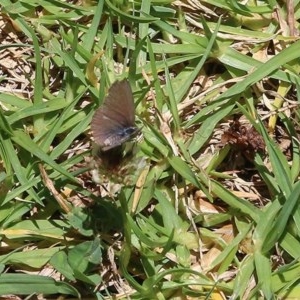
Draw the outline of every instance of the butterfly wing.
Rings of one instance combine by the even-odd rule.
[[[129,83],[126,79],[121,81],[118,81],[113,84],[109,90],[108,96],[105,99],[103,106],[103,108],[108,108],[107,112],[110,118],[111,119],[115,120],[122,125],[127,127],[134,126],[135,112],[134,102],[131,88]]]
[[[109,90],[108,96],[105,99],[104,103],[95,113],[92,120],[91,126],[96,144],[99,144],[103,151],[105,151],[120,145],[131,137],[133,132],[138,132],[134,125],[134,103],[131,89],[127,79],[122,81],[118,81],[113,84]]]

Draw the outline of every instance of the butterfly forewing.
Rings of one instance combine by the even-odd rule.
[[[92,120],[91,126],[96,144],[99,144],[103,151],[106,151],[120,145],[131,138],[138,130],[134,124],[134,102],[130,86],[127,80],[122,80],[124,81],[114,83],[109,90],[109,92],[102,106],[96,111]]]
[[[104,102],[103,107],[108,118],[116,120],[119,124],[125,122],[124,126],[125,125],[130,126],[134,126],[135,113],[134,102],[132,94],[131,88],[127,80],[118,81],[113,84],[109,90],[108,96],[106,97]]]

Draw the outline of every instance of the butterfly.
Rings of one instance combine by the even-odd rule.
[[[95,142],[100,146],[101,151],[106,151],[120,146],[135,136],[136,136],[139,130],[135,125],[135,110],[133,96],[129,82],[126,79],[121,81],[116,81],[110,88],[102,106],[97,109],[92,119],[91,126]]]

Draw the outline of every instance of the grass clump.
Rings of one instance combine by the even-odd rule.
[[[233,1],[115,1],[81,2],[45,1],[41,2],[1,1],[1,42],[0,145],[0,206],[1,260],[0,295],[42,295],[46,298],[58,294],[78,298],[85,297],[131,299],[227,299],[288,298],[298,294],[299,252],[299,171],[300,167],[298,133],[299,42],[297,38],[299,7],[279,2],[238,3]],[[124,153],[131,153],[133,157],[127,156],[123,166],[105,174],[100,168],[100,182],[95,182],[95,165],[90,127],[91,120],[113,82],[127,78],[132,88],[136,109],[136,121],[143,138],[125,146]],[[132,181],[119,180],[135,172]]]

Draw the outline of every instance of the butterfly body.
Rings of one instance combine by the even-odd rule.
[[[138,133],[139,129],[136,127],[128,127],[124,128],[121,128],[117,131],[115,131],[104,140],[103,145],[101,148],[102,151],[106,151],[121,145],[132,138]]]

